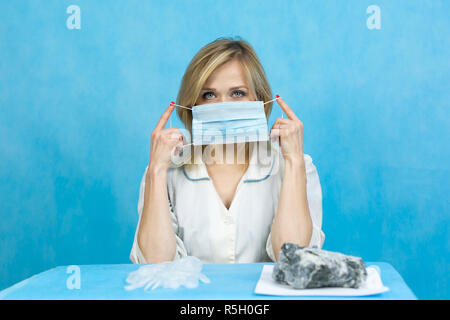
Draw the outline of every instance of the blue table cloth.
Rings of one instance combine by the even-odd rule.
[[[208,284],[200,282],[197,288],[190,289],[182,286],[177,289],[167,289],[160,287],[153,290],[144,291],[142,287],[131,291],[124,290],[129,272],[139,269],[140,265],[130,264],[90,265],[79,265],[80,271],[80,289],[68,289],[66,282],[72,273],[67,266],[59,266],[28,278],[0,292],[0,299],[35,299],[68,300],[77,299],[100,300],[118,299],[123,300],[127,299],[178,300],[241,300],[314,299],[381,299],[408,300],[417,299],[399,274],[389,263],[375,262],[365,264],[369,266],[378,266],[382,280],[385,286],[389,287],[390,291],[375,295],[363,297],[300,297],[272,296],[255,294],[254,290],[264,265],[274,263],[228,264],[204,264],[202,272],[212,281]]]

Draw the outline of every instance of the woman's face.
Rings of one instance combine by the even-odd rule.
[[[235,101],[254,101],[255,99],[249,88],[243,68],[237,59],[233,59],[218,68],[211,74],[201,90],[200,95],[196,103],[198,105],[213,103]]]

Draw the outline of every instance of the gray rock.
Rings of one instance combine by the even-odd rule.
[[[280,258],[273,270],[272,276],[275,281],[289,285],[297,289],[301,289],[327,287],[338,287],[357,288],[367,279],[367,274],[364,262],[361,258],[342,254],[337,252],[328,251],[310,247],[302,247],[296,244],[286,242],[282,245],[280,253]]]

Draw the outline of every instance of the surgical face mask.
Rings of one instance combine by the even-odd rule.
[[[226,102],[207,104],[192,107],[192,117],[193,115],[192,125],[193,145],[225,144],[258,141],[268,141],[268,130],[267,121],[264,109],[264,101],[240,101],[238,102]]]
[[[176,167],[181,165],[190,158],[190,145],[226,144],[243,142],[264,141],[269,140],[267,121],[264,109],[264,105],[276,100],[276,98],[266,102],[260,101],[250,101],[228,102],[206,104],[190,107],[183,106],[175,104],[175,106],[191,110],[193,115],[192,128],[193,138],[191,143],[191,137],[189,131],[185,129],[179,129],[184,136],[187,143],[182,148],[182,152],[177,155],[172,155],[172,167]]]

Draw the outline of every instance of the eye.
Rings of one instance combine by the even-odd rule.
[[[209,91],[205,92],[202,96],[203,99],[209,99],[208,96],[209,94],[213,95],[215,94],[211,91]]]
[[[245,92],[241,90],[234,90],[233,93],[234,96],[240,98],[246,96],[246,92]],[[238,94],[238,96],[234,95],[237,94]]]

